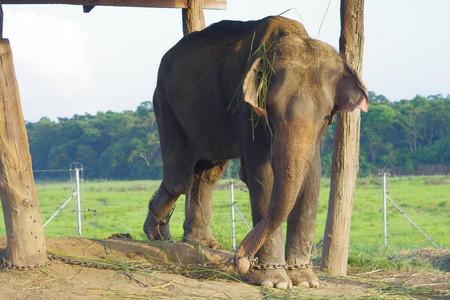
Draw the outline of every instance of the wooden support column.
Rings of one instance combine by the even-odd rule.
[[[183,33],[185,35],[195,31],[202,31],[205,27],[205,23],[203,11],[203,0],[187,0],[187,8],[182,9]]]
[[[203,11],[203,0],[187,0],[187,8],[183,8],[182,11],[183,35],[185,36],[195,31],[202,31],[205,27],[205,23]],[[185,209],[187,210],[189,203],[189,194],[185,194]]]
[[[6,260],[10,263],[21,266],[30,266],[47,260],[45,240],[37,197],[26,130],[21,108],[18,86],[15,74],[11,48],[8,40],[0,37],[0,194],[7,236]],[[0,17],[4,16],[0,7]]]
[[[337,114],[336,133],[334,141],[334,149],[330,190],[328,212],[324,237],[324,243],[322,255],[321,268],[325,272],[336,275],[347,275],[347,269],[349,240],[351,219],[353,208],[357,175],[359,168],[360,132],[360,108],[353,111]],[[341,22],[340,53],[342,57],[354,67],[360,76],[362,72],[363,42],[363,22],[364,0],[341,0]]]

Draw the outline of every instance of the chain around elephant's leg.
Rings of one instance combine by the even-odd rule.
[[[167,191],[167,190],[162,182],[158,190],[152,198],[149,203],[149,210],[143,229],[149,240],[168,240],[171,238],[169,226],[169,222],[171,214],[173,211],[174,205],[179,196],[180,195],[173,195]]]
[[[278,228],[265,242],[256,255],[259,264],[263,265],[268,264],[278,264],[282,265],[285,264],[283,246],[283,233],[281,228]],[[284,268],[278,269],[253,269],[249,276],[249,283],[256,285],[286,289],[291,288],[292,286],[292,282]]]

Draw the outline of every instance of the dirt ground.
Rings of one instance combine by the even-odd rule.
[[[103,299],[107,298],[126,299],[268,299],[276,298],[285,299],[301,298],[326,299],[371,298],[396,299],[450,299],[450,274],[447,269],[450,258],[450,250],[442,249],[424,249],[420,255],[431,260],[439,270],[387,273],[381,270],[362,273],[354,273],[344,277],[331,276],[317,270],[321,283],[320,289],[308,289],[296,287],[290,290],[282,290],[258,287],[247,284],[245,276],[238,276],[229,269],[206,269],[198,264],[207,261],[217,261],[229,258],[233,255],[226,252],[199,248],[185,243],[167,243],[144,242],[127,239],[117,238],[102,240],[93,240],[82,238],[71,237],[67,238],[46,238],[48,252],[68,258],[65,263],[60,258],[34,269],[20,270],[6,268],[0,269],[0,299]],[[156,270],[155,265],[168,262],[173,266],[196,264],[188,270]],[[6,238],[0,238],[0,256],[6,250]],[[410,253],[400,253],[395,259],[407,258]],[[109,265],[111,269],[100,269],[95,267],[107,268]]]

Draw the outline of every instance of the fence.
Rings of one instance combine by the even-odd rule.
[[[374,243],[376,240],[380,245],[395,244],[394,239],[401,241],[407,238],[404,234],[407,231],[415,235],[415,240],[419,236],[419,239],[425,243],[430,243],[435,247],[441,243],[441,246],[447,247],[445,235],[439,228],[446,228],[440,226],[439,222],[447,220],[442,218],[443,213],[449,206],[443,202],[447,201],[448,197],[441,198],[441,200],[435,200],[436,204],[440,201],[442,205],[435,206],[440,210],[439,218],[435,218],[432,214],[430,221],[425,220],[421,221],[422,216],[429,218],[429,214],[435,210],[426,213],[419,209],[411,210],[408,211],[408,202],[405,202],[405,198],[403,194],[396,193],[402,196],[400,200],[388,194],[386,186],[387,184],[386,179],[387,173],[382,176],[375,180],[375,184],[374,188],[378,184],[378,192],[376,194],[368,189],[367,191],[370,196],[367,196],[365,201],[376,202],[376,206],[372,205],[370,211],[372,212],[376,209],[376,213],[371,213],[369,218],[359,223],[359,227],[356,230],[352,229],[355,243]],[[230,214],[222,215],[224,219],[220,222],[226,222],[228,226],[224,231],[223,237],[227,239],[228,247],[236,249],[237,239],[251,228],[250,222],[246,221],[245,218],[250,221],[251,215],[248,211],[248,191],[241,195],[237,192],[239,187],[236,182],[228,182],[229,185],[225,191],[223,204],[227,212],[231,213],[231,229],[230,226]],[[73,204],[73,213],[77,213],[77,217],[70,215],[68,219],[76,218],[78,222],[78,235],[82,235],[81,220],[82,204],[80,200],[81,190],[80,183],[83,177],[83,166],[81,165],[71,165],[70,170],[57,170],[66,172],[70,171],[72,182],[74,185],[74,190],[66,188],[64,192],[53,198],[53,203],[50,210],[47,209],[46,217],[52,215],[44,224],[48,232],[56,230],[56,226],[49,229],[49,225],[56,216],[65,208],[72,206],[68,204],[72,199],[77,199],[77,209]],[[319,207],[322,211],[320,214],[320,218],[316,232],[316,240],[323,238],[323,230],[321,227],[324,223],[326,211],[326,191],[322,188],[322,198]],[[141,232],[141,223],[136,221],[133,224],[125,213],[131,212],[131,206],[130,209],[122,210],[118,214],[110,218],[116,218],[119,214],[127,227],[126,231],[131,231],[137,228],[135,235],[138,236]],[[105,209],[101,212],[105,216],[110,213],[107,209],[111,206],[110,202],[95,202],[104,200],[96,200],[92,198],[84,205],[96,205]],[[362,206],[355,209],[354,216],[360,220],[360,215],[363,210],[368,211],[364,206],[366,202],[360,202]],[[393,178],[387,187],[391,189],[390,185],[395,182],[399,182],[399,178]],[[389,214],[388,219],[392,227],[388,227],[386,220],[386,214]],[[359,230],[363,225],[365,230],[363,234],[359,234]],[[142,202],[140,199],[139,206],[135,206],[137,210],[141,210]],[[383,200],[383,213],[377,211],[381,208],[381,200]],[[76,234],[77,229],[75,224],[72,234]],[[84,228],[85,235],[91,229]],[[239,197],[242,196],[242,201],[241,205],[235,201],[240,202]],[[409,181],[409,179],[401,179],[400,182],[404,182]],[[373,183],[371,179],[364,179],[368,182]],[[433,227],[429,227],[432,221],[434,221]],[[425,238],[417,234],[416,232],[423,234]],[[84,227],[88,224],[83,219]],[[138,196],[137,198],[141,199],[146,196]],[[117,191],[120,189],[115,187],[113,191]],[[95,218],[91,216],[90,223]],[[399,234],[399,224],[402,228]],[[381,187],[383,187],[383,194],[381,194]],[[179,214],[184,214],[184,211],[180,211]],[[119,228],[110,230],[123,230]],[[113,201],[113,197],[108,200]],[[66,198],[67,193],[70,197]],[[383,186],[381,184],[382,180],[383,178]],[[230,198],[228,201],[228,192]],[[354,220],[355,225],[358,223]],[[242,205],[246,205],[244,209]],[[392,190],[395,190],[393,185]],[[358,200],[355,204],[358,205]],[[388,237],[388,230],[390,235]],[[223,226],[223,224],[219,228]]]
[[[71,182],[75,181],[75,188],[72,194],[56,211],[43,225],[44,229],[52,219],[69,203],[71,199],[76,196],[77,200],[77,213],[78,235],[80,236],[82,235],[81,214],[81,205],[80,182],[80,172],[83,173],[83,167],[81,163],[75,162],[70,165],[69,171],[71,175]],[[35,172],[63,171],[67,171],[65,170],[38,170]]]
[[[232,237],[232,246],[233,250],[236,250],[236,241],[235,220],[235,216],[234,212],[236,211],[239,215],[241,219],[244,223],[250,232],[251,229],[243,216],[239,210],[234,199],[234,181],[230,181],[230,190],[231,210],[231,217]]]
[[[402,211],[398,205],[387,195],[386,186],[386,176],[389,175],[386,171],[384,171],[380,174],[383,176],[383,228],[384,246],[387,247],[387,204],[386,199],[388,199],[403,216],[422,234],[435,248],[439,248],[414,222],[406,215],[404,211]]]
[[[388,195],[386,184],[386,176],[390,174],[384,171],[379,175],[382,175],[383,200],[383,238],[384,246],[387,247],[387,236],[388,238],[387,229],[388,226],[387,221],[387,201],[392,204],[395,208],[418,232],[424,236],[426,240],[436,248],[440,248],[432,241],[432,239],[425,234],[413,221]],[[239,216],[245,224],[249,231],[251,230],[244,217],[239,210],[236,204],[234,197],[234,192],[235,182],[231,180],[230,185],[230,190],[231,212],[231,226],[232,246],[234,251],[236,248],[236,230],[235,225],[236,221],[235,216],[235,210],[239,215]],[[323,234],[322,230],[315,233],[317,238],[321,239]]]

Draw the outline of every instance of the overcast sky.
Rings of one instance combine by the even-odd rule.
[[[88,14],[83,14],[81,6],[57,5],[3,5],[5,19],[4,24],[4,37],[9,39],[13,50],[14,60],[25,120],[34,122],[45,116],[53,119],[87,113],[95,114],[99,111],[113,111],[134,110],[141,102],[151,100],[156,81],[157,70],[162,55],[182,37],[181,9],[96,7]],[[389,100],[411,99],[416,95],[450,94],[450,0],[413,1],[387,0],[365,0],[365,34],[363,78],[369,90],[385,95]],[[330,44],[337,49],[340,31],[339,10],[340,0],[276,0],[228,0],[228,10],[205,10],[206,25],[225,19],[244,20],[259,19],[269,15],[277,15],[293,7],[285,16],[303,23],[311,37],[317,38]]]

